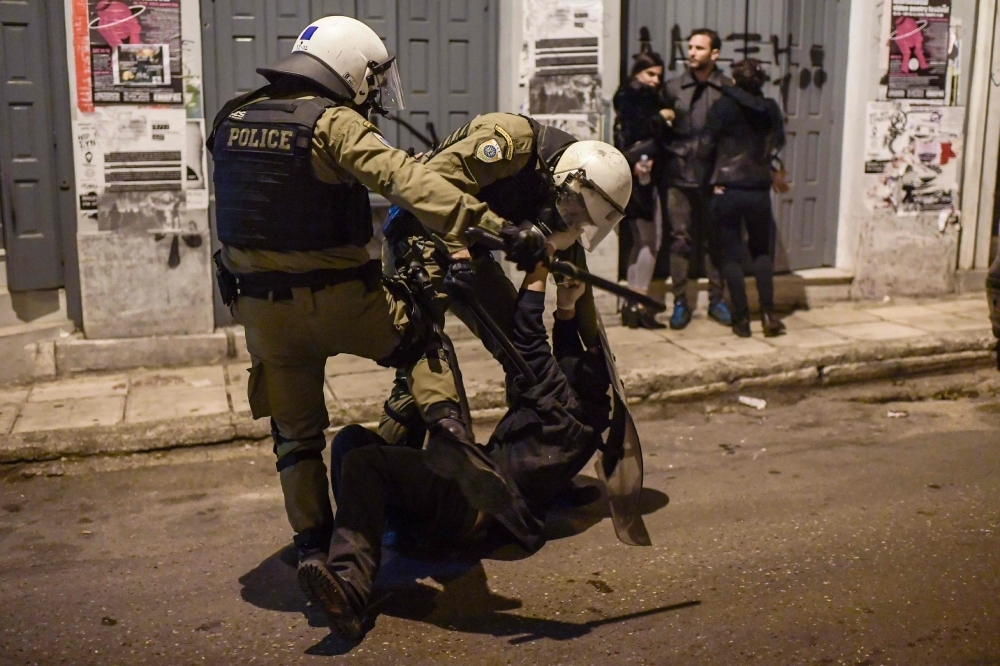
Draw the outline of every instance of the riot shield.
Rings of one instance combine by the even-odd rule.
[[[632,546],[651,546],[651,541],[642,517],[641,498],[643,479],[643,466],[641,446],[636,428],[628,407],[623,383],[620,378],[599,312],[597,320],[601,343],[613,389],[613,408],[612,421],[606,444],[596,465],[596,471],[607,492],[615,531],[620,541]]]

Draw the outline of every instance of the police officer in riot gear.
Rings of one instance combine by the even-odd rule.
[[[994,335],[998,338],[997,351],[997,360],[998,370],[1000,370],[1000,254],[998,254],[990,269],[987,280],[987,295],[990,308],[993,331]]]
[[[506,253],[522,270],[531,270],[539,259],[546,243],[557,249],[557,255],[586,269],[585,250],[593,250],[620,222],[631,193],[632,179],[627,160],[616,148],[600,141],[579,141],[570,134],[527,117],[506,113],[483,114],[447,137],[438,148],[424,158],[425,165],[456,186],[488,205],[495,214],[523,224],[503,230],[509,246],[519,241],[518,252]],[[486,248],[473,244],[465,261],[452,261],[435,276],[440,286],[446,279],[462,282],[505,334],[510,335],[518,292]],[[407,211],[393,210],[385,229],[387,263],[405,263],[415,255],[422,255],[432,269],[435,245]],[[402,378],[398,378],[380,425],[380,435],[388,442],[405,442],[410,428],[421,428],[421,418]],[[463,303],[443,297],[437,315],[441,317],[448,306],[481,340],[508,372],[517,374],[500,345]],[[598,317],[589,285],[576,307],[581,336],[589,350],[599,349]]]
[[[367,118],[368,112],[402,105],[397,66],[374,31],[350,17],[332,16],[315,21],[301,33],[290,56],[259,71],[270,84],[228,102],[215,119],[208,145],[213,155],[218,235],[223,247],[216,257],[221,291],[236,320],[245,326],[247,345],[253,361],[248,392],[254,418],[271,417],[274,446],[287,513],[302,560],[325,557],[333,527],[326,469],[321,456],[329,420],[324,397],[324,367],[328,357],[343,353],[370,358],[384,365],[402,367],[417,410],[427,419],[432,434],[427,453],[448,476],[463,479],[470,503],[486,511],[510,498],[505,482],[474,448],[462,423],[442,422],[438,414],[450,414],[459,398],[451,370],[434,349],[415,340],[404,304],[384,290],[378,262],[371,262],[366,246],[373,234],[368,188],[409,211],[425,226],[458,248],[465,230],[476,226],[501,234],[509,223],[440,176],[389,145]]]

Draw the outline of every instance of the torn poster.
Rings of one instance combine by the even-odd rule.
[[[951,0],[893,0],[891,14],[892,24],[889,42],[888,85],[887,98],[895,99],[946,100],[950,30]]]
[[[181,21],[180,0],[135,0],[131,2],[116,0],[88,0],[89,35],[93,89],[93,103],[98,104],[183,104],[182,74]]]
[[[525,37],[520,80],[529,87],[529,113],[544,123],[550,120],[568,130],[581,139],[600,139],[602,114],[601,81],[601,54],[603,23],[603,3],[599,0],[524,0]],[[581,116],[587,120],[580,123]]]
[[[869,102],[867,116],[865,158],[866,187],[865,200],[871,210],[891,210],[900,214],[914,214],[926,212],[955,212],[958,200],[963,143],[964,107],[924,106],[902,102]]]

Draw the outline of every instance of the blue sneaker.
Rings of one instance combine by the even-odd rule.
[[[726,326],[730,326],[732,323],[732,314],[725,302],[720,300],[709,305],[708,312],[708,316],[716,321],[720,324]]]
[[[675,301],[674,309],[671,317],[669,321],[670,328],[674,330],[679,330],[683,329],[690,323],[692,316],[692,310],[682,301]]]

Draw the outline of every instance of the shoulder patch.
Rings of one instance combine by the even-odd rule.
[[[236,110],[229,115],[229,118],[235,120],[242,120],[246,114],[246,110]]]
[[[391,148],[393,147],[384,137],[377,126],[366,120],[364,120],[363,125],[366,129],[370,130],[375,137],[385,146]]]
[[[489,139],[478,146],[475,153],[477,158],[481,161],[487,163],[491,163],[499,161],[504,157],[497,139]]]
[[[514,151],[513,140],[509,133],[502,128],[498,123],[494,128],[496,133],[505,140],[506,144],[505,159],[510,160],[513,158]]]

